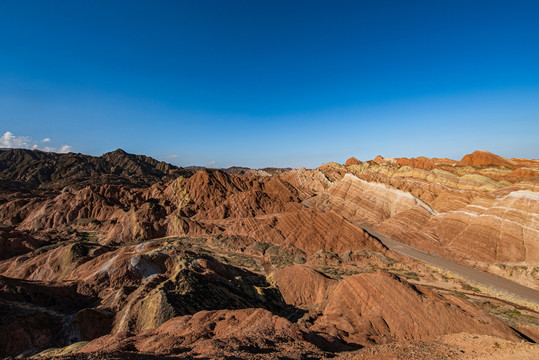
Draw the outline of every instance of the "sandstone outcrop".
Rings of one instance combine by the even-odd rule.
[[[516,167],[517,163],[502,157],[483,150],[477,150],[472,153],[465,155],[458,164],[460,165],[479,166],[502,166],[512,168]]]
[[[342,338],[348,342],[364,345],[381,344],[398,340],[417,340],[435,337],[441,335],[466,331],[471,333],[492,335],[509,340],[518,340],[517,334],[496,319],[465,301],[456,297],[443,297],[428,289],[414,286],[388,273],[379,271],[373,273],[354,275],[340,282],[331,293],[328,304],[324,309],[322,317],[318,319],[311,330],[327,333]]]
[[[254,354],[277,353],[281,356],[296,358],[299,354],[312,357],[323,357],[323,352],[308,340],[308,335],[286,319],[273,315],[264,309],[242,309],[244,310],[212,311],[203,311],[191,316],[185,316],[173,318],[155,329],[135,335],[124,333],[102,337],[91,342],[81,349],[80,353],[91,353],[96,352],[105,353],[130,353],[135,352],[164,355],[171,354],[181,354],[193,356],[225,357],[231,356],[244,358]]]
[[[425,251],[439,254],[469,265],[473,265],[500,275],[511,277],[525,285],[537,287],[537,279],[534,268],[539,265],[538,247],[537,196],[539,177],[535,176],[537,168],[524,168],[523,166],[536,166],[536,160],[508,159],[483,151],[477,151],[466,156],[459,162],[442,159],[417,158],[406,162],[404,158],[384,158],[379,156],[372,162],[346,167],[346,174],[342,177],[342,168],[325,166],[326,176],[331,177],[334,170],[341,178],[330,185],[326,190],[318,192],[304,202],[311,207],[336,212],[352,222],[370,226],[388,236]],[[524,267],[524,271],[502,270]]]
[[[327,299],[330,293],[337,285],[338,281],[330,278],[309,267],[300,265],[296,265],[279,270],[273,273],[273,279],[281,292],[286,303],[300,307],[311,308],[321,304]]]
[[[84,359],[103,358],[241,358],[254,359],[395,356],[399,349],[410,355],[416,349],[442,358],[453,351],[452,339],[495,339],[505,345],[535,336],[536,328],[524,320],[535,316],[532,308],[503,302],[460,280],[386,248],[373,234],[380,233],[421,250],[537,287],[539,256],[539,160],[507,159],[481,150],[465,156],[461,161],[441,158],[377,158],[363,163],[352,157],[345,164],[327,163],[316,169],[198,169],[184,169],[118,150],[98,158],[77,154],[63,155],[14,150],[0,153],[0,330],[6,335],[0,339],[0,356],[33,355],[42,358]],[[501,319],[522,333],[516,332],[497,319]]]
[[[6,259],[32,251],[46,244],[46,241],[35,238],[28,234],[9,228],[0,228],[0,260]]]
[[[361,164],[361,161],[360,161],[354,157],[350,157],[350,158],[346,160],[345,165],[346,166],[357,165]]]
[[[110,313],[85,308],[91,306],[96,299],[79,293],[75,284],[59,284],[41,282],[37,283],[7,278],[0,275],[0,330],[3,334],[0,338],[0,356],[16,355],[24,351],[54,346],[63,346],[67,343],[85,340],[90,340],[108,333],[112,318]],[[100,324],[99,328],[95,326],[96,322]]]

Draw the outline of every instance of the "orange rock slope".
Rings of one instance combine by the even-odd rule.
[[[536,268],[539,264],[539,177],[528,174],[538,174],[539,164],[537,160],[508,159],[483,151],[477,151],[464,157],[461,162],[432,159],[420,163],[402,165],[401,159],[388,160],[380,157],[374,161],[345,167],[335,164],[324,169],[325,176],[337,176],[336,181],[304,202],[311,207],[336,212],[352,222],[368,225],[388,236],[428,252],[433,252],[510,278],[529,286],[537,287],[538,281]],[[520,177],[518,171],[524,171]],[[423,166],[425,162],[431,165]]]
[[[487,334],[510,340],[518,340],[517,335],[500,322],[462,299],[455,297],[443,297],[432,291],[425,288],[413,286],[391,274],[380,272],[355,275],[347,278],[339,283],[329,296],[329,300],[320,317],[311,329],[317,331],[340,337],[348,342],[363,345],[386,343],[397,340],[417,340],[430,338],[446,334],[471,331],[477,334]]]
[[[369,355],[362,347],[372,348],[372,354],[395,354],[395,349],[434,345],[443,354],[452,338],[469,334],[517,343],[526,337],[463,298],[413,284],[392,273],[409,273],[412,261],[394,253],[361,228],[367,226],[411,246],[496,273],[533,287],[537,285],[539,258],[539,185],[537,160],[508,159],[479,150],[459,160],[422,158],[379,158],[364,162],[351,157],[344,166],[333,162],[311,170],[235,171],[203,170],[164,182],[156,181],[157,170],[164,165],[147,158],[115,152],[117,166],[125,165],[128,170],[99,171],[103,183],[87,186],[88,178],[64,168],[70,179],[41,177],[36,184],[22,184],[23,176],[12,159],[3,176],[10,181],[0,187],[0,331],[7,335],[0,339],[0,356],[15,356],[23,353],[43,358],[83,359],[159,358],[319,358]],[[145,187],[138,188],[115,173],[143,175]],[[45,156],[47,163],[72,160]],[[85,178],[55,191],[58,184]],[[35,170],[41,162],[25,160]],[[180,170],[166,167],[167,177]]]

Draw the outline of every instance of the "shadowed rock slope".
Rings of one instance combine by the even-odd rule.
[[[76,153],[63,154],[21,149],[13,149],[11,150],[0,150],[0,180],[5,180],[4,187],[8,185],[25,189],[31,188],[54,189],[60,189],[69,185],[83,186],[90,184],[124,184],[145,187],[159,181],[167,181],[182,175],[191,175],[192,171],[180,168],[154,159],[146,156],[129,154],[120,149],[105,154],[99,157],[95,157]]]

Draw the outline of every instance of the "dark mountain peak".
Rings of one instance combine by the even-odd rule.
[[[180,176],[190,176],[194,171],[181,168],[146,156],[130,154],[121,149],[110,152],[98,157],[74,153],[62,154],[45,152],[35,150],[13,149],[5,151],[0,150],[0,180],[10,184],[17,184],[21,188],[36,188],[59,189],[68,185],[85,186],[89,184],[121,184],[142,187],[147,187],[157,182],[168,181]]]
[[[128,153],[122,149],[121,150],[120,148],[113,151],[104,154],[99,158],[103,158],[113,160],[125,159],[132,158],[130,159],[137,157],[137,155],[132,154]]]
[[[133,155],[128,153],[127,152],[120,148],[119,148],[113,151],[109,152],[108,152],[102,155],[103,156],[120,156]]]

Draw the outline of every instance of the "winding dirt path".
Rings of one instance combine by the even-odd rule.
[[[394,240],[372,229],[368,226],[355,223],[366,231],[372,236],[378,239],[387,247],[391,250],[423,262],[451,272],[471,281],[501,292],[514,296],[526,301],[530,301],[539,305],[539,291],[518,284],[510,280],[461,265],[457,264],[435,255],[430,254]]]

